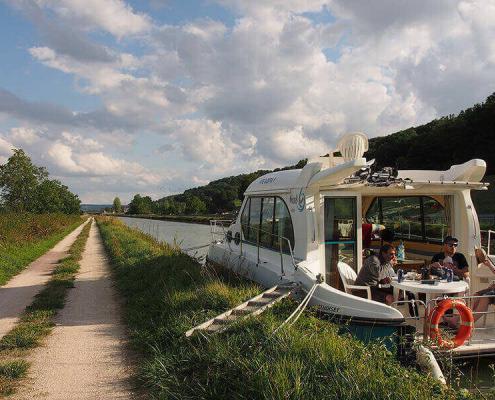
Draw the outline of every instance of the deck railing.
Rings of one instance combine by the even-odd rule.
[[[249,226],[241,224],[241,233],[236,233],[236,236],[232,236],[232,232],[225,230],[234,222],[230,220],[211,220],[210,222],[212,241],[215,242],[216,240],[225,241],[229,244],[233,241],[240,246],[240,256],[243,256],[243,244],[251,245],[256,247],[257,259],[257,264],[260,264],[260,249],[272,250],[278,252],[280,256],[281,277],[285,275],[284,262],[284,255],[288,255],[290,258],[290,263],[294,269],[298,269],[295,260],[292,245],[289,239],[283,236],[275,234],[257,227]],[[249,240],[245,239],[242,233],[244,227],[254,231],[255,233],[256,241]],[[262,245],[261,240],[261,235],[267,235],[271,238],[270,243],[278,243],[278,247],[267,247]],[[288,249],[287,253],[284,249]]]
[[[457,297],[447,297],[445,296],[430,300],[427,304],[420,300],[402,300],[392,303],[393,308],[404,305],[415,310],[416,315],[404,315],[404,319],[416,326],[416,334],[420,336],[426,342],[429,336],[429,326],[427,317],[430,315],[431,311],[436,306],[438,301],[448,298],[459,300],[463,300],[472,309],[474,301],[481,298],[488,299],[495,298],[495,295],[468,295]],[[472,311],[474,318],[479,315],[481,320],[476,322],[471,336],[465,343],[466,346],[490,342],[495,344],[495,323],[493,319],[489,320],[490,325],[487,325],[487,319],[491,315],[495,315],[495,310],[490,305],[486,311]],[[491,331],[491,333],[484,335],[476,335],[477,332],[484,332]]]
[[[491,254],[491,250],[493,247],[491,242],[493,237],[494,239],[495,237],[495,231],[491,230],[481,230],[481,244],[483,248],[485,248],[486,251],[488,255],[493,255]]]

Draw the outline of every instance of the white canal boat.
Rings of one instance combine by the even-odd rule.
[[[331,317],[359,324],[395,326],[413,325],[421,332],[427,310],[423,310],[421,318],[410,316],[407,308],[399,300],[391,306],[352,294],[353,281],[363,264],[362,221],[382,224],[395,230],[396,241],[402,240],[406,250],[406,264],[429,264],[432,255],[439,252],[444,236],[451,235],[459,239],[458,251],[465,255],[471,271],[466,297],[488,286],[495,276],[489,268],[478,262],[474,250],[482,246],[479,222],[471,197],[471,190],[484,190],[488,186],[481,181],[487,168],[483,160],[475,159],[460,165],[454,165],[445,171],[423,170],[409,170],[370,172],[371,163],[362,157],[368,148],[367,136],[359,133],[345,135],[340,141],[337,149],[328,156],[309,161],[304,168],[274,172],[258,178],[247,188],[240,212],[236,220],[226,225],[223,221],[212,221],[213,240],[208,253],[208,261],[230,269],[266,287],[284,283],[296,283],[305,293],[312,292],[309,304]],[[468,357],[473,354],[495,354],[494,325],[493,315],[490,311],[478,321],[470,340],[455,350],[458,356]],[[380,241],[373,241],[373,247],[379,247]]]

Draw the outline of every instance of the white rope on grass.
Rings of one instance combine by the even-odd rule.
[[[196,246],[184,249],[180,249],[185,252],[189,251],[196,250],[210,246],[210,243],[207,244],[198,246]]]
[[[320,283],[318,282],[314,284],[305,297],[294,311],[284,322],[271,333],[274,334],[277,332],[284,326],[292,320],[292,322],[288,326],[292,326],[297,320],[303,312],[307,306],[316,289]]]

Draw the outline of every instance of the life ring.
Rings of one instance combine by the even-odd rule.
[[[471,309],[462,301],[447,298],[439,302],[430,314],[428,319],[429,325],[429,337],[438,344],[439,347],[451,349],[461,346],[471,335],[474,325],[474,319]],[[441,335],[439,327],[440,322],[445,313],[448,309],[456,309],[460,316],[460,326],[454,339],[452,340],[444,340]]]

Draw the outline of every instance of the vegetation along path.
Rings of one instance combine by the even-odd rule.
[[[14,327],[20,316],[26,307],[31,304],[36,294],[39,293],[45,283],[50,279],[52,271],[60,259],[65,257],[70,247],[77,237],[85,224],[81,225],[57,244],[49,251],[34,261],[22,272],[13,278],[6,284],[0,288],[0,338],[2,337]]]
[[[60,311],[56,319],[56,326],[44,346],[37,349],[30,360],[32,364],[30,376],[26,385],[14,398],[19,399],[41,398],[46,399],[128,399],[135,398],[130,391],[128,379],[130,369],[124,354],[125,338],[124,329],[120,322],[120,311],[111,280],[108,262],[96,224],[93,224],[80,264],[81,268],[75,283],[75,287],[69,293],[65,308]]]

